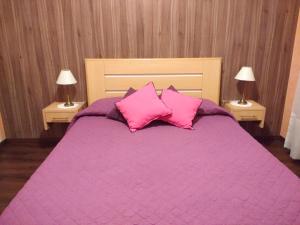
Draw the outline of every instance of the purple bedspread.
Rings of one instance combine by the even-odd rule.
[[[170,125],[157,123],[132,134],[125,124],[103,117],[112,104],[107,108],[95,105],[81,113],[61,141],[13,200],[0,217],[0,225],[95,225],[253,225],[300,225],[300,180],[248,134],[230,117],[218,110],[199,111],[200,117],[195,123],[193,130],[180,129]]]

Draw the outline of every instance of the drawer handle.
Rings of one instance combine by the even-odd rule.
[[[62,118],[52,118],[53,123],[54,122],[67,121],[68,121],[68,117],[64,117]]]

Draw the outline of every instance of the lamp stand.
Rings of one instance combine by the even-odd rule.
[[[243,105],[247,105],[247,102],[245,98],[245,85],[243,82],[242,90],[243,88],[242,97],[238,102],[238,104]]]
[[[67,96],[67,101],[64,105],[65,107],[69,107],[74,106],[74,103],[70,100],[70,96],[68,94]]]
[[[245,105],[247,105],[247,100],[246,102],[244,91],[243,92],[242,97],[238,102],[238,104]]]

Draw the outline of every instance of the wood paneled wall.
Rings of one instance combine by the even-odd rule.
[[[8,137],[18,138],[29,137],[39,137],[42,130],[42,118],[41,109],[52,101],[61,97],[61,91],[57,88],[55,81],[61,68],[68,67],[73,71],[79,82],[76,86],[75,100],[86,100],[84,57],[120,58],[169,57],[202,57],[219,56],[223,57],[222,99],[230,99],[238,97],[238,90],[234,77],[242,65],[249,65],[253,67],[257,82],[249,88],[249,97],[257,100],[267,107],[266,132],[273,135],[279,133],[290,65],[299,4],[299,0],[157,0],[6,0],[0,2],[0,105]]]

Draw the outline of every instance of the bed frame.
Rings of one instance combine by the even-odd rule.
[[[143,86],[149,81],[153,81],[158,93],[163,89],[168,87],[172,84],[178,91],[191,96],[210,99],[219,105],[221,70],[221,58],[155,58],[151,59],[85,59],[86,74],[87,90],[88,104],[92,103],[98,99],[108,97],[123,96],[130,87],[137,89]]]

